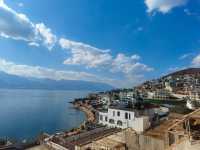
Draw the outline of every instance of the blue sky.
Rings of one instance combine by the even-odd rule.
[[[116,87],[130,87],[146,80],[158,77],[169,72],[188,67],[200,67],[200,53],[199,49],[200,45],[200,0],[136,0],[138,1],[128,0],[124,1],[118,0],[44,0],[4,0],[0,0],[0,70],[11,74],[28,77],[47,78],[59,80],[64,79],[94,81],[108,83]]]

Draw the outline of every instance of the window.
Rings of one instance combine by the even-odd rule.
[[[118,116],[120,116],[120,112],[118,110],[117,115]]]
[[[129,120],[131,120],[131,114],[129,112]]]
[[[107,115],[105,118],[106,123],[108,120]]]
[[[125,115],[125,119],[128,119],[128,113],[126,111]]]
[[[102,121],[103,120],[103,116],[101,114],[100,116],[100,120]]]
[[[109,123],[114,124],[116,122],[112,119],[109,119]]]
[[[113,111],[113,118],[115,115],[115,111]]]
[[[117,125],[122,126],[123,122],[122,124],[122,121],[118,120],[117,123]]]

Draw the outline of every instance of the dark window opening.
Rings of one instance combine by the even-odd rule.
[[[120,116],[120,112],[118,110],[117,115],[118,116]]]
[[[115,123],[113,119],[109,119],[109,123],[114,124]]]
[[[126,111],[125,115],[125,119],[128,119],[128,113]]]
[[[122,126],[123,122],[122,124],[122,121],[118,120],[117,123],[117,125]]]

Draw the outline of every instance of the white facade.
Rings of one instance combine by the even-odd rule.
[[[170,92],[174,91],[173,90],[172,87],[171,87],[169,82],[165,82],[165,89],[169,91]]]
[[[155,95],[154,92],[147,92],[147,98],[152,99],[154,96]]]
[[[120,99],[133,98],[135,94],[133,91],[120,91],[119,95]]]
[[[110,127],[116,127],[124,129],[127,128],[131,128],[135,130],[137,132],[142,132],[149,128],[150,127],[150,123],[149,118],[148,116],[144,116],[136,117],[134,111],[130,111],[118,109],[109,108],[107,112],[99,112],[99,123],[105,125],[109,126]]]

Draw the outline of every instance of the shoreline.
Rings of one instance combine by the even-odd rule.
[[[74,102],[72,103],[74,107],[74,108],[78,109],[83,112],[84,112],[85,116],[86,116],[86,120],[83,122],[89,122],[94,123],[95,121],[95,116],[93,112],[93,107],[92,106],[88,104],[84,104],[81,102]]]
[[[88,104],[84,104],[84,103],[80,101],[76,102],[77,101],[73,101],[71,102],[70,102],[73,106],[74,109],[78,109],[78,110],[83,112],[85,115],[86,119],[81,123],[75,127],[70,130],[69,130],[66,132],[64,133],[68,136],[70,136],[78,134],[85,130],[86,124],[87,123],[95,123],[96,120],[95,115],[93,112],[94,108],[90,105]]]

